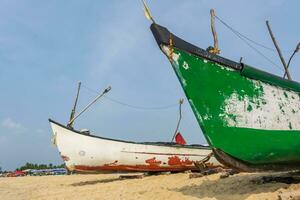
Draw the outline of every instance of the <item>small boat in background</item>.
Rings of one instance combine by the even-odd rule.
[[[189,170],[198,170],[194,163],[201,161],[206,158],[212,151],[209,147],[198,145],[180,145],[175,143],[149,142],[139,143],[128,141],[118,140],[91,135],[86,129],[82,131],[78,131],[49,119],[50,124],[53,132],[53,142],[57,147],[61,157],[64,161],[68,170],[70,171],[96,173],[115,171],[161,172],[170,171],[177,172]],[[207,167],[212,168],[222,166],[213,156],[205,164]]]

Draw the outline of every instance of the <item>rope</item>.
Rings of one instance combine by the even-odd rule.
[[[215,17],[225,26],[230,30],[239,38],[243,41],[251,48],[257,53],[260,55],[272,64],[282,71],[282,68],[274,62],[269,58],[266,56],[260,51],[248,42],[246,38],[248,38],[251,42],[252,40],[245,36],[240,33],[234,29],[221,19],[217,16]]]
[[[223,24],[227,27],[229,28],[238,34],[242,37],[256,45],[261,47],[267,50],[274,52],[275,52],[277,51],[273,48],[269,47],[265,45],[255,41],[247,36],[234,29],[222,20],[217,16],[215,17]],[[293,52],[293,50],[282,50],[285,52]]]
[[[182,105],[184,100],[182,99],[180,99],[179,102],[179,117],[176,128],[173,135],[171,142],[173,142],[175,138],[179,128],[182,117]]]
[[[139,106],[126,103],[110,97],[104,96],[104,98],[110,101],[123,106],[135,109],[142,110],[164,110],[176,107],[178,106],[178,103],[162,106],[155,106],[151,107],[143,106]],[[81,86],[86,89],[88,91],[95,94],[99,94],[98,92],[84,85]]]
[[[147,110],[162,110],[171,108],[176,107],[177,107],[178,104],[177,103],[164,106],[151,107],[141,106],[132,105],[127,103],[122,102],[118,100],[114,99],[110,97],[104,97],[107,99],[115,103],[136,109]]]

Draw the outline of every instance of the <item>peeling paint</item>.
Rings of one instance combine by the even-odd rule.
[[[183,63],[183,67],[186,71],[187,69],[188,71],[189,67],[188,63],[184,61]]]
[[[181,159],[177,156],[171,156],[173,157],[169,157],[168,163],[170,166],[177,165],[193,165],[193,162],[191,161],[187,158],[186,158],[183,160]]]
[[[253,164],[259,164],[299,162],[300,158],[299,139],[300,141],[300,93],[285,88],[242,76],[239,71],[204,59],[195,55],[179,49],[174,48],[174,53],[178,55],[176,62],[171,62],[173,68],[184,90],[201,129],[210,145],[217,148],[234,157]],[[186,70],[183,66],[184,62],[188,63],[190,69]]]
[[[97,166],[79,165],[69,166],[71,167],[67,169],[71,169],[71,171],[84,172],[100,172],[107,171],[105,172],[112,171],[138,171],[142,172],[147,171],[159,172],[168,171],[176,171],[197,170],[197,168],[193,165],[185,166],[181,165],[167,166],[147,165],[126,165],[106,166]],[[212,165],[211,168],[216,167],[215,165]]]
[[[146,160],[145,159],[145,163],[149,164],[151,166],[157,166],[161,164],[162,162],[155,159],[157,158],[154,157]]]
[[[212,151],[209,148],[199,147],[169,145],[141,143],[137,143],[125,141],[113,140],[113,139],[97,137],[93,135],[85,135],[55,123],[51,123],[51,125],[53,132],[57,132],[58,144],[57,146],[61,156],[65,163],[67,168],[71,171],[88,172],[119,171],[175,171],[196,170],[195,165],[189,165],[189,163],[202,160]],[[169,165],[168,162],[170,159],[174,161],[174,157],[180,160],[181,165]],[[214,166],[220,166],[220,163],[213,157],[210,161],[216,165]]]
[[[239,94],[235,92],[228,98],[224,101],[224,112],[223,118],[227,125],[231,127],[236,127],[251,128],[269,130],[294,130],[292,129],[300,130],[300,122],[299,118],[300,110],[300,97],[296,98],[298,93],[291,91],[287,91],[281,88],[275,87],[270,85],[266,83],[262,83],[255,80],[251,80],[253,84],[262,89],[262,91],[259,96],[253,97],[245,96],[240,98]]]

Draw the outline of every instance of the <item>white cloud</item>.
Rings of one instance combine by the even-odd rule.
[[[12,130],[23,130],[24,128],[25,127],[21,124],[17,122],[16,122],[10,118],[7,118],[3,120],[2,119],[1,126],[4,128]]]

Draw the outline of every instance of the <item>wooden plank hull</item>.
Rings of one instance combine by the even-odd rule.
[[[193,163],[196,161],[200,161],[206,157],[211,151],[209,147],[192,146],[167,145],[151,143],[138,143],[126,141],[116,140],[89,135],[86,135],[74,130],[72,130],[54,121],[50,120],[51,127],[54,135],[54,141],[58,148],[59,152],[67,167],[70,171],[85,172],[96,172],[119,171],[131,171],[150,172],[177,171],[196,170],[196,169]],[[222,165],[213,157],[206,163],[210,167],[216,167]]]

